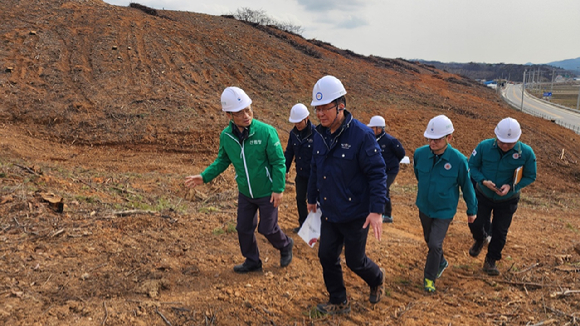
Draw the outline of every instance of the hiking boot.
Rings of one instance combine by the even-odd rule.
[[[318,304],[316,307],[317,311],[323,314],[335,315],[336,314],[346,314],[350,312],[351,310],[350,304],[347,299],[343,303],[337,304],[333,304],[329,302],[322,304]]]
[[[294,242],[292,238],[289,238],[290,242],[286,247],[279,251],[281,252],[280,265],[281,267],[285,267],[289,265],[291,263],[293,256],[292,250],[293,248]]]
[[[486,240],[475,240],[474,244],[472,246],[469,250],[469,255],[473,257],[477,257],[481,252],[483,248],[485,241]]]
[[[486,257],[483,267],[483,271],[489,275],[492,276],[496,276],[500,274],[500,273],[497,267],[496,266],[495,261],[493,261]]]
[[[393,218],[391,216],[383,215],[382,216],[383,223],[393,223]]]
[[[242,274],[250,272],[261,272],[262,270],[262,265],[261,261],[257,264],[246,261],[242,264],[236,265],[234,267],[234,272]]]
[[[381,299],[381,298],[384,293],[384,285],[385,281],[386,273],[384,268],[380,268],[381,273],[382,275],[382,279],[380,284],[374,287],[370,287],[370,294],[369,299],[370,303],[374,304],[378,303]]]
[[[442,262],[440,263],[438,272],[436,276],[437,279],[440,278],[445,269],[449,266],[448,262],[444,257]]]
[[[434,281],[426,278],[424,280],[424,290],[427,292],[432,293],[436,291],[436,289],[434,285]]]

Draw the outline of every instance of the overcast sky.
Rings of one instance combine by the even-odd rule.
[[[351,50],[359,54],[393,58],[434,60],[444,62],[460,62],[511,63],[520,64],[531,63],[538,64],[580,57],[580,0],[353,0],[212,0],[206,1],[182,0],[103,0],[113,5],[128,6],[131,1],[156,9],[187,11],[215,15],[231,14],[239,8],[246,7],[255,10],[263,10],[272,18],[281,22],[290,22],[303,28],[302,36],[308,39],[315,39],[330,43],[338,48]]]

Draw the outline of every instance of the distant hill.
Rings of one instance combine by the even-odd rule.
[[[552,77],[552,71],[554,71],[555,76],[560,75],[569,78],[576,76],[579,72],[570,70],[563,67],[551,64],[527,65],[510,64],[498,63],[494,64],[469,62],[470,63],[445,63],[437,61],[415,60],[416,61],[450,73],[457,74],[472,79],[480,80],[507,79],[511,81],[518,82],[522,81],[524,71],[528,71],[532,70],[537,72],[540,68],[540,76],[542,81],[550,81]]]
[[[549,65],[562,68],[568,70],[572,71],[579,75],[580,75],[580,57],[573,59],[569,59],[558,61],[556,61],[548,63]]]

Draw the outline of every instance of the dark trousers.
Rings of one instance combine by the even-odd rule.
[[[330,302],[336,304],[344,302],[347,298],[346,289],[343,278],[343,274],[340,259],[340,255],[344,245],[344,250],[347,267],[359,276],[371,287],[378,286],[382,281],[380,269],[374,262],[367,257],[365,251],[368,232],[370,227],[363,229],[362,227],[365,222],[364,218],[355,220],[345,223],[335,223],[329,222],[322,218],[320,239],[318,256],[323,270],[323,276],[327,290],[330,296]]]
[[[308,214],[307,207],[307,193],[308,183],[309,177],[302,177],[297,175],[295,178],[296,198],[297,207],[299,219],[299,226],[301,227],[306,219]]]
[[[427,256],[424,272],[424,278],[425,278],[435,281],[439,269],[440,263],[444,260],[444,256],[442,246],[452,218],[446,219],[432,218],[421,212],[419,214],[423,230],[424,238],[429,250]]]
[[[255,264],[260,263],[259,253],[255,233],[256,227],[258,228],[258,232],[266,237],[273,247],[279,250],[286,247],[290,242],[289,238],[283,233],[278,224],[278,208],[273,206],[270,200],[270,196],[259,198],[251,198],[239,193],[238,202],[237,230],[241,252],[248,263]],[[258,210],[260,214],[260,220],[258,225]]]
[[[395,180],[396,177],[398,173],[393,173],[395,174],[387,174],[386,189],[387,187],[386,198],[387,200],[385,206],[383,214],[387,216],[392,217],[392,205],[390,195],[390,187]]]
[[[484,222],[485,237],[486,237],[492,233],[491,225],[491,221],[492,220],[488,219]],[[475,190],[476,188],[477,190],[478,184],[473,178],[470,178],[471,181]]]
[[[476,195],[478,202],[478,206],[477,217],[475,221],[469,225],[473,237],[477,242],[482,240],[486,237],[485,225],[491,221],[491,234],[492,238],[488,247],[487,260],[496,261],[502,258],[502,251],[505,245],[509,228],[511,224],[514,212],[516,212],[519,200],[519,195],[507,200],[498,202],[491,200],[476,189]],[[493,219],[491,217],[493,211]]]

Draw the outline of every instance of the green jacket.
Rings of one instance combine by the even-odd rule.
[[[498,147],[496,139],[492,138],[481,141],[477,146],[472,153],[469,159],[469,166],[472,179],[479,184],[479,188],[485,196],[493,200],[500,201],[507,200],[518,194],[522,188],[530,184],[535,181],[537,172],[536,157],[531,147],[519,141],[515,145],[512,149],[505,153]],[[499,189],[505,184],[511,185],[511,190],[504,196],[500,196],[482,184],[484,180],[489,180],[495,183]],[[523,167],[523,175],[519,183],[514,187],[513,182],[514,171],[519,167]]]
[[[414,169],[415,175],[418,181],[418,190],[416,204],[420,211],[432,218],[451,219],[456,214],[459,197],[459,188],[461,188],[467,207],[467,215],[476,215],[477,211],[477,201],[473,185],[470,179],[467,160],[465,156],[457,150],[448,145],[445,151],[436,162],[435,156],[428,145],[416,149],[414,155]]]
[[[236,172],[236,181],[240,192],[249,198],[260,198],[269,196],[273,193],[283,193],[285,186],[285,159],[282,147],[277,132],[274,127],[254,119],[249,127],[248,138],[241,143],[237,136],[233,134],[232,128],[237,128],[232,122],[221,132],[218,155],[214,162],[201,173],[204,183],[209,182],[225,170],[232,163]]]

